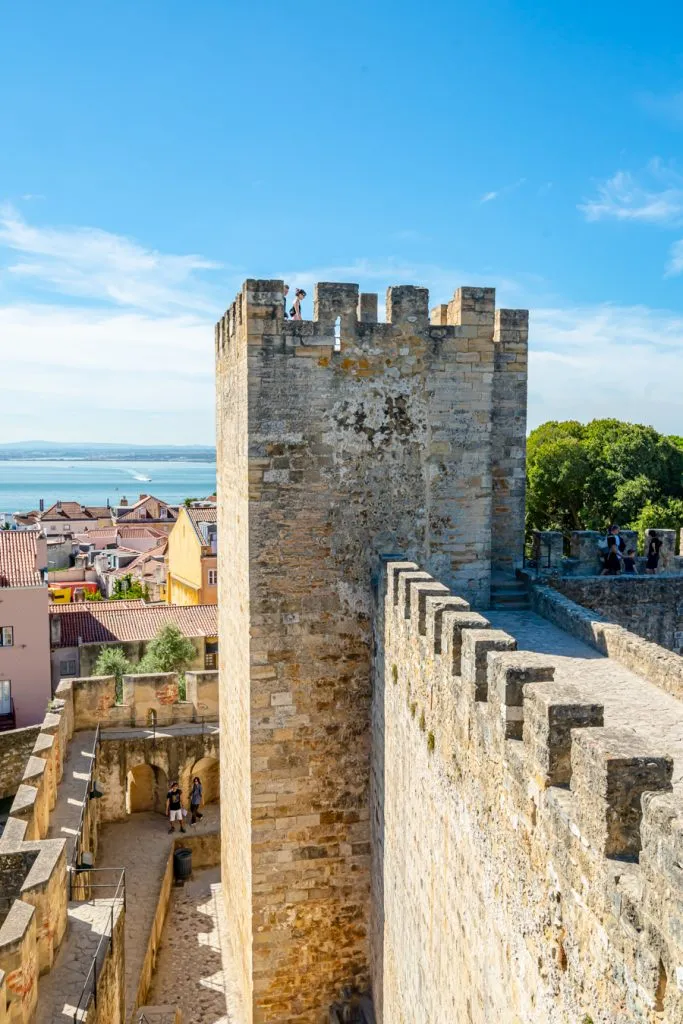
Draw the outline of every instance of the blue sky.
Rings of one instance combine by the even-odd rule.
[[[637,3],[395,2],[281,5],[271,2],[137,2],[57,4],[36,0],[4,7],[0,35],[0,335],[2,352],[0,441],[29,439],[201,443],[213,440],[213,324],[246,276],[284,276],[291,284],[346,279],[381,293],[393,283],[427,284],[433,302],[444,301],[459,284],[496,285],[499,304],[531,308],[530,426],[549,418],[619,416],[683,434],[679,396],[683,359],[683,13],[669,2],[648,18]]]

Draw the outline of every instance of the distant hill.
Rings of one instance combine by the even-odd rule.
[[[190,446],[174,445],[165,446],[98,443],[63,443],[50,441],[37,440],[0,444],[0,460],[23,460],[54,459],[101,461],[119,460],[124,461],[175,461],[180,460],[208,462],[215,462],[216,454],[215,447],[195,445]]]

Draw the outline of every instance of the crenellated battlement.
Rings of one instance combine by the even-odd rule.
[[[463,348],[476,354],[485,350],[484,343],[507,346],[521,344],[520,354],[524,355],[528,328],[528,310],[495,309],[495,288],[459,287],[451,301],[429,310],[429,294],[426,288],[407,285],[392,286],[387,289],[385,302],[386,322],[378,322],[378,294],[361,293],[358,284],[322,282],[315,285],[313,297],[313,316],[311,320],[295,321],[285,318],[284,281],[249,279],[216,326],[216,352],[221,353],[228,342],[241,336],[250,344],[273,344],[279,336],[290,346],[321,346],[340,353],[349,348],[386,344],[397,337],[420,335],[431,344],[438,345],[449,339],[470,339],[481,344]],[[526,371],[525,358],[519,367]]]
[[[439,884],[455,914],[453,886],[463,893],[469,885],[441,861],[444,848],[458,847],[457,872],[467,870],[480,921],[485,914],[488,933],[478,933],[475,918],[460,910],[451,948],[450,973],[457,975],[479,941],[495,963],[498,933],[509,964],[512,941],[518,978],[528,951],[536,980],[526,973],[527,986],[539,994],[534,1008],[515,1008],[524,1021],[601,1019],[598,1010],[614,1005],[613,1021],[679,1021],[683,1012],[683,942],[677,915],[683,903],[683,876],[678,863],[683,832],[681,785],[667,742],[632,720],[624,727],[610,702],[590,698],[582,685],[564,680],[564,658],[517,648],[517,637],[494,627],[412,560],[386,562],[379,606],[377,672],[373,727],[382,737],[382,772],[375,771],[375,802],[381,806],[385,832],[374,839],[381,847],[386,901],[389,884],[402,894],[401,921],[393,922],[385,903],[389,938],[383,946],[385,969],[400,927],[402,951],[401,977],[391,977],[397,988],[390,997],[384,990],[384,1020],[397,1018],[410,996],[410,956],[429,961],[431,941],[419,922],[440,912],[440,896],[433,894],[428,915],[422,890],[412,890],[410,859],[419,875],[429,877],[431,860],[439,864]],[[439,972],[429,987],[428,1019],[442,1019],[445,1006],[450,1008],[448,972]],[[544,872],[552,878],[555,928],[544,919]],[[500,1002],[494,985],[480,996],[492,1019]],[[430,827],[419,808],[438,802],[438,817]],[[486,867],[478,869],[475,851],[484,843]],[[512,937],[524,933],[526,948],[523,954]],[[497,897],[490,903],[490,886],[495,877]],[[415,950],[405,936],[414,927]],[[650,685],[633,677],[634,690]],[[634,707],[647,694],[632,693]],[[502,988],[508,967],[500,965]],[[390,838],[393,823],[400,831]]]

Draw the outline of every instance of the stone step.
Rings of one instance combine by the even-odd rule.
[[[492,601],[491,606],[492,610],[510,611],[530,611],[529,601],[514,601],[498,602]]]

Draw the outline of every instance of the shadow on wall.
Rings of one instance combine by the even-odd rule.
[[[184,798],[189,802],[189,796],[192,786],[192,781],[195,776],[199,777],[202,784],[203,798],[204,804],[218,802],[220,794],[219,771],[219,760],[212,757],[203,757],[184,770],[179,781]]]
[[[165,771],[156,765],[145,763],[135,767],[128,772],[126,784],[126,810],[128,814],[152,811],[161,814],[165,814],[167,792],[169,788],[169,780]],[[219,760],[212,757],[203,757],[185,767],[181,773],[179,781],[185,807],[189,808],[189,796],[194,776],[198,776],[202,784],[204,804],[218,802],[220,793],[219,772]]]
[[[128,814],[146,811],[153,811],[165,815],[166,800],[169,784],[166,773],[159,767],[149,764],[141,764],[129,771],[127,779],[126,796],[126,809]]]

